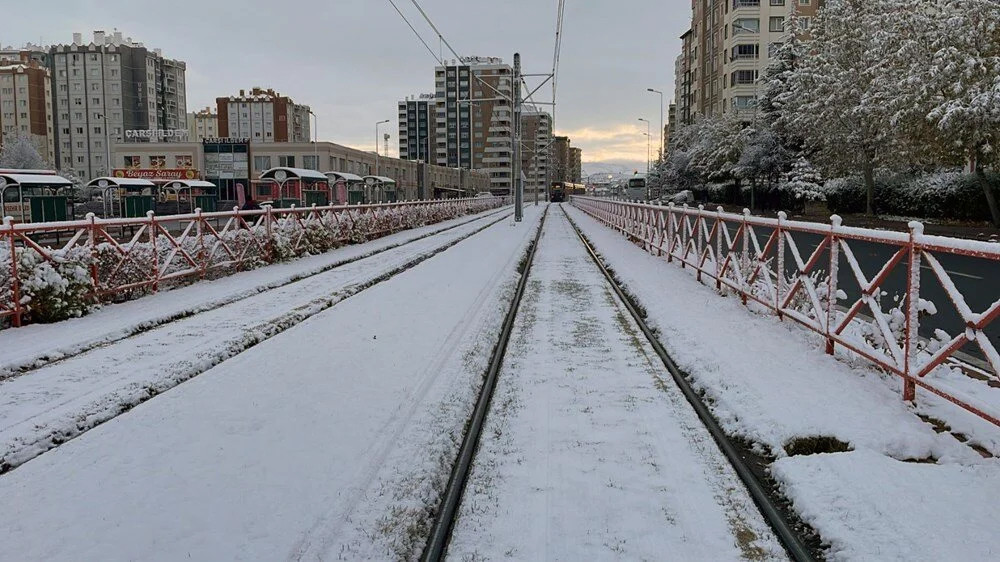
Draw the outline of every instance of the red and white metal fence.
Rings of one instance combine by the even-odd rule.
[[[71,292],[91,303],[125,300],[156,291],[166,286],[219,276],[301,255],[318,253],[350,243],[358,243],[408,229],[510,204],[507,198],[495,197],[406,202],[388,204],[274,209],[204,213],[198,210],[191,214],[156,217],[151,211],[145,218],[100,219],[91,214],[84,220],[60,222],[15,224],[7,218],[0,227],[0,325],[19,326],[44,314],[44,306],[64,306],[57,295]]]
[[[830,354],[838,345],[903,378],[903,399],[914,400],[917,386],[944,398],[994,424],[1000,425],[1000,412],[971,393],[934,379],[933,373],[968,345],[982,357],[982,368],[976,369],[977,376],[986,378],[986,392],[999,391],[988,387],[1000,386],[1000,354],[985,330],[1000,316],[1000,282],[989,285],[991,305],[979,312],[973,311],[940,260],[946,256],[960,256],[1000,263],[1000,244],[927,235],[920,223],[911,223],[908,234],[843,226],[835,215],[830,225],[787,220],[783,213],[775,219],[698,208],[662,206],[577,196],[572,198],[573,205],[626,236],[652,254],[693,269],[699,281],[712,280],[719,291],[737,293],[744,303],[759,303],[781,318],[787,317],[824,336]],[[921,270],[929,270],[954,307],[963,329],[953,336],[938,330],[933,343],[919,335],[921,313],[935,308],[933,304],[921,298]],[[865,274],[852,248],[864,243],[878,244],[891,255],[873,275]],[[906,279],[904,293],[894,304],[882,305],[888,277],[903,274]],[[817,236],[819,243],[807,254],[800,251],[802,234]],[[859,334],[858,325],[864,325],[868,335]],[[849,275],[840,275],[843,266],[849,268]]]

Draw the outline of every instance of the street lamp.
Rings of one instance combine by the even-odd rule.
[[[379,126],[390,122],[390,119],[385,119],[387,120],[380,121],[375,124],[376,134],[376,140],[375,151],[376,157],[375,166],[375,170],[373,175],[379,176],[379,157],[378,146],[380,141],[379,130]]]
[[[313,125],[314,139],[313,143],[314,145],[314,164],[316,167],[316,171],[319,171],[320,166],[318,156],[318,119],[315,113],[311,109],[307,109],[308,113],[313,116],[314,126]]]
[[[108,125],[108,120],[106,112],[96,114],[99,118],[103,118],[105,137],[106,153],[105,174],[109,177],[112,175],[110,141],[110,133]]]
[[[638,118],[638,120],[647,124],[647,131],[645,134],[647,138],[647,166],[646,173],[648,174],[650,170],[650,157],[651,153],[650,149],[651,141],[650,122],[646,119],[642,118]]]
[[[664,105],[663,92],[652,88],[647,88],[648,92],[659,94],[660,98],[660,142],[660,158],[662,159],[665,153],[664,138],[663,139],[664,131]]]

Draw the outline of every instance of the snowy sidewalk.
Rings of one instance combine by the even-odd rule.
[[[48,325],[36,324],[14,329],[0,330],[0,379],[15,372],[123,338],[143,330],[238,300],[326,270],[339,264],[487,217],[498,217],[511,211],[509,207],[502,210],[493,210],[397,233],[361,244],[345,246],[319,255],[306,257],[228,276],[217,280],[200,282],[192,285],[158,293],[137,300],[106,306],[86,316]]]
[[[0,467],[8,470],[158,394],[168,389],[342,301],[385,276],[446,247],[505,215],[492,216],[350,263],[192,315],[42,367],[22,375],[0,381]],[[193,287],[180,301],[191,304],[192,294],[208,298],[220,292],[240,293],[244,280],[232,277],[214,282],[202,292]],[[146,319],[157,315],[155,308],[144,309]],[[136,319],[125,314],[119,327]]]
[[[1,560],[173,560],[384,559],[396,557],[397,536],[411,531],[409,517],[392,530],[395,501],[428,511],[419,484],[420,470],[441,468],[438,456],[448,457],[439,442],[460,433],[482,372],[476,362],[493,345],[524,249],[532,236],[539,213],[527,208],[525,221],[516,227],[504,221],[417,266],[326,311],[1,477],[0,504],[13,516],[0,518]]]
[[[726,460],[596,266],[556,205],[552,207],[542,236],[474,466],[448,553],[453,560],[688,560],[783,559],[786,555]]]
[[[644,252],[617,233],[567,204],[566,209],[647,312],[650,324],[657,327],[661,343],[709,399],[714,414],[728,433],[742,437],[779,459],[773,466],[774,474],[805,521],[813,525],[829,545],[832,559],[980,560],[994,559],[1000,551],[1000,535],[995,530],[996,501],[1000,494],[1000,459],[984,459],[948,434],[938,434],[900,399],[896,379],[861,366],[853,367],[824,354],[821,342],[794,325],[781,323],[775,317],[754,315],[735,298],[721,298],[714,289],[698,283],[686,270]],[[789,457],[786,448],[798,438],[832,437],[849,445],[850,452]],[[998,432],[981,426],[984,443],[1000,443]],[[907,462],[929,460],[938,464]]]

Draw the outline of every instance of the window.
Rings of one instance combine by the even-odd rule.
[[[94,134],[102,134],[102,130],[101,127],[94,127],[93,130]]]
[[[124,158],[124,166],[127,168],[137,168],[141,165],[141,161],[140,156],[136,155],[125,155]]]
[[[743,109],[753,108],[756,104],[756,98],[753,96],[737,96],[732,99],[733,107],[738,110]]]
[[[318,170],[318,156],[314,155],[304,155],[303,158],[303,167],[307,169],[314,170]]]
[[[150,156],[150,167],[155,168],[164,168],[166,165],[166,157],[162,155],[157,155],[153,156]]]
[[[737,18],[733,24],[733,35],[750,34],[754,34],[759,33],[759,19],[755,18]]]
[[[174,157],[175,161],[175,168],[191,168],[193,164],[193,159],[191,155],[179,155]]]
[[[267,170],[272,167],[271,162],[271,156],[254,156],[254,169],[259,172]]]
[[[811,17],[800,17],[798,21],[799,21],[799,25],[801,30],[809,30],[811,25]]]
[[[770,5],[773,6],[784,6],[785,4],[785,0],[770,0]]]
[[[731,86],[753,84],[756,79],[756,71],[752,70],[737,70],[732,73],[731,78]]]
[[[782,45],[783,43],[779,42],[775,42],[768,45],[768,57],[771,58],[775,57],[778,50]]]
[[[83,127],[77,127],[76,129],[76,133],[79,134],[83,134],[84,132],[84,131]]]
[[[749,59],[755,59],[759,58],[759,44],[744,44],[734,46],[732,50],[732,60]]]
[[[279,167],[295,167],[295,156],[279,156]]]
[[[809,5],[811,4],[811,0],[799,0],[799,4],[802,5]]]
[[[777,16],[779,17],[769,17],[769,32],[784,32],[784,17]]]

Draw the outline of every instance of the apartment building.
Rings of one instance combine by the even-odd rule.
[[[216,99],[217,109],[218,135],[222,137],[249,138],[251,143],[296,142],[311,142],[310,116],[312,112],[309,106],[296,104],[288,97],[269,89],[254,87],[248,92],[241,89],[238,96],[220,97]]]
[[[187,119],[189,128],[188,141],[199,142],[207,138],[218,138],[218,115],[210,106],[204,109],[188,114]]]
[[[513,94],[512,68],[497,57],[466,57],[435,68],[435,129],[434,161],[441,166],[487,171],[491,179],[491,191],[499,195],[512,194],[513,112],[510,100]]]
[[[522,110],[522,136],[521,169],[526,179],[524,186],[524,194],[525,200],[533,200],[537,192],[540,199],[545,199],[549,183],[550,171],[549,166],[552,141],[552,118],[550,114],[530,106],[525,106]]]
[[[74,33],[72,44],[49,47],[49,58],[52,86],[56,165],[59,169],[72,172],[85,180],[110,173],[113,167],[109,161],[113,143],[183,140],[187,133],[185,62],[165,58],[159,49],[150,49],[117,31],[110,34],[95,30],[92,42],[85,44],[80,33]]]
[[[570,155],[568,169],[568,181],[575,183],[581,183],[582,179],[582,148],[570,147]]]
[[[436,161],[436,157],[432,153],[432,149],[435,145],[435,138],[436,128],[434,118],[436,110],[436,95],[432,93],[409,97],[404,100],[398,102],[398,121],[399,155],[401,159],[427,162]]]
[[[571,172],[570,173],[571,162],[570,139],[566,136],[554,136],[550,154],[552,175],[551,182],[570,182]]]
[[[42,64],[26,50],[16,53],[16,59],[4,58],[12,53],[0,54],[0,147],[6,141],[21,135],[30,137],[41,155],[52,165],[56,162],[52,99],[51,76],[50,70]]]
[[[681,53],[675,64],[675,99],[677,119],[680,125],[691,123],[696,115],[717,116],[732,112],[751,115],[761,92],[760,79],[776,48],[787,39],[786,25],[793,14],[797,15],[803,28],[808,29],[824,0],[692,0],[692,26],[681,37]]]

